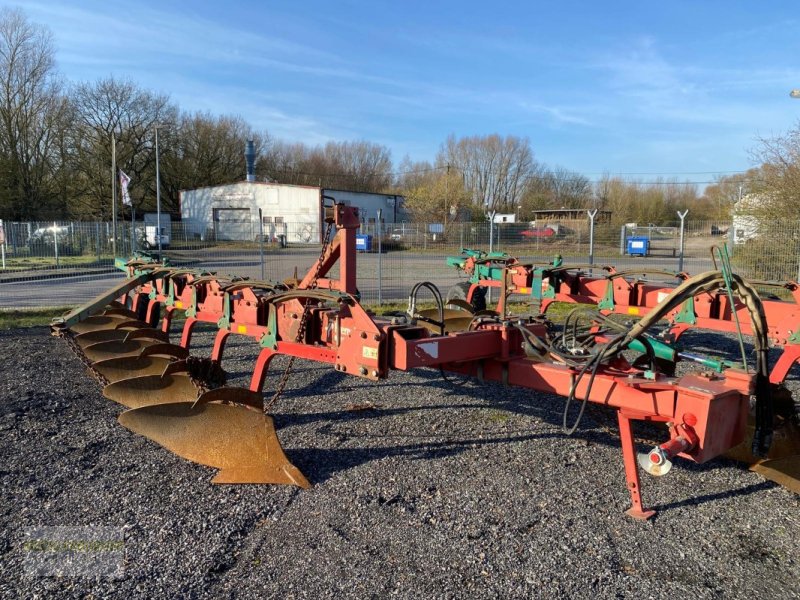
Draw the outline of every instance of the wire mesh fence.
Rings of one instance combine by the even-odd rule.
[[[363,301],[369,303],[402,302],[415,282],[428,280],[444,291],[465,277],[447,265],[446,257],[457,255],[465,248],[505,252],[525,262],[547,264],[560,255],[565,263],[590,263],[638,270],[703,272],[714,267],[710,249],[727,242],[735,269],[747,278],[765,280],[797,280],[800,257],[800,223],[786,221],[749,223],[746,232],[729,223],[690,221],[665,225],[594,223],[588,218],[544,223],[427,223],[363,224],[359,232],[358,284]],[[243,224],[238,230],[196,231],[181,222],[164,222],[160,234],[154,224],[118,222],[116,237],[112,224],[103,222],[4,223],[0,277],[0,309],[71,306],[87,300],[108,288],[122,273],[113,269],[114,256],[129,256],[134,250],[157,250],[159,243],[171,264],[261,279],[281,280],[305,273],[318,256],[322,232],[318,224],[301,223]]]

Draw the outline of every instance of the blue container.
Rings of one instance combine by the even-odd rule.
[[[627,238],[627,253],[632,256],[647,256],[649,253],[649,248],[650,240],[646,237],[636,236]]]
[[[356,234],[356,250],[363,252],[372,252],[372,235]]]

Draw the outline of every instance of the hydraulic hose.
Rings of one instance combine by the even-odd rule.
[[[755,456],[766,456],[772,441],[773,417],[773,405],[769,383],[768,356],[769,343],[767,322],[763,305],[755,288],[738,275],[733,274],[731,284],[732,290],[744,304],[749,311],[756,353],[756,379],[755,428],[752,451]],[[689,298],[701,293],[718,289],[725,281],[721,271],[709,271],[688,279],[676,288],[652,311],[635,324],[627,334],[619,342],[613,341],[608,345],[619,351],[628,346],[632,341],[641,337],[645,331]],[[733,305],[730,310],[736,310]]]
[[[416,314],[416,307],[417,295],[420,288],[427,288],[433,295],[436,303],[439,318],[438,322],[431,319],[424,319],[440,327],[440,335],[444,335],[445,328],[444,315],[444,303],[439,289],[432,282],[424,281],[414,285],[409,295],[408,301],[407,314],[412,318],[418,319],[423,318]]]

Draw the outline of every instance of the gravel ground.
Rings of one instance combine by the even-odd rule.
[[[559,433],[563,399],[489,384],[456,387],[441,380],[437,372],[393,373],[389,380],[377,385],[338,374],[330,368],[299,361],[285,396],[274,412],[281,440],[290,458],[315,484],[309,491],[286,487],[209,485],[212,470],[186,462],[115,423],[120,408],[105,399],[65,344],[41,328],[0,332],[0,438],[5,459],[1,468],[0,597],[95,597],[458,598],[588,598],[799,598],[800,590],[800,498],[723,458],[701,466],[680,461],[666,478],[642,478],[646,504],[659,510],[658,516],[645,524],[625,517],[628,502],[618,441],[589,416],[573,439]],[[124,566],[114,577],[60,578],[26,575],[25,528],[42,525],[108,525],[124,530]],[[226,366],[236,384],[245,382],[256,352],[250,344],[229,342]],[[211,337],[199,334],[197,351],[208,355]],[[376,403],[376,410],[351,411],[348,404]]]

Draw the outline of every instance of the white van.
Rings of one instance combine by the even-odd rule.
[[[157,230],[158,217],[156,213],[145,213],[144,218],[145,232],[144,239],[144,243],[148,247],[145,249],[157,249],[159,244],[159,236]],[[161,215],[161,228],[160,235],[162,248],[168,248],[170,244],[171,222],[171,215],[163,213]]]

